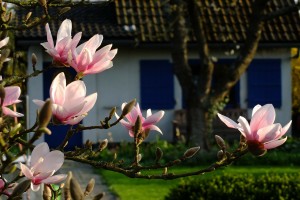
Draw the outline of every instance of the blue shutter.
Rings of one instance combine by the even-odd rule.
[[[175,104],[174,95],[174,90],[173,69],[171,63],[167,60],[140,60],[140,83],[141,105],[141,109],[149,109],[147,108],[156,109],[173,109]]]
[[[247,74],[248,84],[248,107],[252,108],[253,107],[258,104],[262,104],[261,105],[269,103],[273,104],[275,108],[280,108],[282,103],[281,96],[281,59],[257,59],[252,61],[252,62],[249,66]]]

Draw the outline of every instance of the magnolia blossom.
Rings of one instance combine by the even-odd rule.
[[[94,93],[86,97],[86,87],[83,81],[79,80],[74,81],[66,86],[66,81],[65,74],[62,72],[57,75],[53,81],[50,88],[50,98],[52,102],[52,111],[55,121],[59,121],[60,123],[65,124],[73,125],[78,123],[87,115],[88,111],[92,109],[97,99],[97,93]],[[45,102],[40,100],[33,100],[38,106],[42,107]]]
[[[104,47],[96,51],[99,47],[101,44],[104,36],[96,34],[86,42],[77,47],[72,53],[72,57],[69,62],[70,64],[76,71],[79,75],[79,77],[81,77],[88,74],[93,74],[101,72],[112,67],[113,65],[112,60],[116,54],[117,53],[117,49],[111,50],[112,45],[111,44]]]
[[[122,119],[120,122],[121,124],[129,130],[129,135],[132,137],[134,137],[134,130],[133,130],[138,116],[140,117],[142,125],[142,131],[146,131],[153,130],[157,131],[162,134],[162,131],[155,125],[154,124],[160,121],[164,114],[164,111],[160,111],[152,115],[151,109],[148,109],[147,112],[146,118],[144,118],[140,109],[139,104],[138,104],[125,116],[127,119],[127,121],[126,121]],[[124,106],[125,108],[126,103],[123,103],[121,107],[123,111]],[[120,117],[116,114],[115,114],[118,119]]]
[[[22,117],[23,115],[23,114],[16,112],[7,107],[8,106],[21,102],[21,100],[17,99],[20,97],[21,91],[20,87],[16,86],[9,86],[4,88],[5,91],[5,95],[4,100],[2,106],[2,110],[5,115],[13,117]],[[2,103],[2,99],[0,99],[0,103]]]
[[[31,158],[29,166],[23,165],[25,164],[20,163],[20,167],[23,174],[30,180],[31,180],[31,189],[34,191],[38,191],[40,188],[40,184],[44,183],[45,184],[53,184],[58,183],[64,180],[67,176],[68,175],[63,174],[57,175],[53,175],[62,165],[64,161],[64,155],[61,151],[55,150],[50,152],[49,147],[47,143],[41,143],[34,148],[31,155]]]
[[[68,56],[70,56],[73,49],[75,49],[79,42],[81,38],[82,33],[80,32],[75,35],[73,39],[72,38],[71,34],[72,30],[72,24],[71,20],[65,19],[67,20],[64,20],[59,28],[57,35],[57,39],[54,47],[54,43],[49,25],[47,22],[46,26],[47,38],[47,42],[41,43],[41,45],[45,48],[47,53],[52,56],[54,62],[60,64],[68,66]]]
[[[291,121],[283,127],[278,123],[274,124],[276,113],[275,115],[275,110],[272,104],[267,104],[263,106],[257,105],[253,108],[251,121],[249,126],[248,121],[244,117],[240,116],[238,120],[239,124],[230,119],[229,118],[218,113],[218,116],[228,127],[238,129],[245,138],[246,138],[249,150],[253,153],[259,152],[264,153],[267,149],[271,149],[282,145],[286,141],[287,137],[281,138],[287,131],[291,125]]]

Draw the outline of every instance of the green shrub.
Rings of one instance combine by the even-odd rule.
[[[247,200],[257,200],[261,199],[266,200],[293,200],[300,199],[300,172],[295,174],[267,174],[260,176],[255,176],[251,174],[237,175],[230,175],[216,176],[210,179],[193,179],[183,180],[177,187],[173,188],[165,199],[166,200],[228,200],[226,199],[234,200],[238,200],[242,199]]]

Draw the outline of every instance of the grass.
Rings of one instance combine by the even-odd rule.
[[[163,200],[168,193],[170,188],[174,187],[179,183],[181,179],[171,180],[168,181],[164,180],[155,180],[133,179],[129,178],[121,174],[116,173],[105,170],[99,170],[99,172],[107,183],[112,191],[119,196],[121,200]],[[240,174],[248,173],[260,175],[260,174],[271,173],[292,173],[299,172],[299,167],[280,167],[260,166],[262,167],[254,166],[247,166],[243,167],[239,166],[231,166],[224,168],[220,169],[212,173],[208,173],[204,175],[200,176],[195,176],[192,178],[199,178],[208,179],[213,176],[218,174],[229,173],[242,173]],[[198,169],[201,168],[189,167],[181,167],[169,172],[181,173]]]

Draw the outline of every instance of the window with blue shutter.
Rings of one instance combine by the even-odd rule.
[[[168,60],[140,60],[140,83],[141,105],[141,109],[173,109],[175,104],[174,95],[174,81],[173,68],[171,64]]]
[[[280,108],[282,103],[281,96],[281,59],[254,59],[248,68],[247,74],[248,90],[248,107],[251,108],[258,104],[262,104],[261,105],[269,103],[273,104],[275,108]]]

